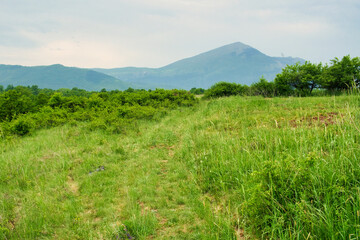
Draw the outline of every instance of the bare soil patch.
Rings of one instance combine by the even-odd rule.
[[[336,124],[337,120],[336,120],[339,116],[342,117],[343,115],[337,112],[331,112],[327,113],[320,113],[316,115],[312,116],[303,117],[299,119],[296,119],[290,120],[290,126],[296,128],[302,126],[310,126],[308,127],[317,126],[327,126]]]

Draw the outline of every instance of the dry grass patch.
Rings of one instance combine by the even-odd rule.
[[[316,126],[327,126],[336,124],[338,121],[338,119],[342,119],[344,116],[343,114],[336,112],[331,112],[327,113],[318,113],[314,115],[309,116],[300,118],[301,119],[296,119],[290,120],[290,126],[294,128],[297,128],[303,126],[313,127]]]

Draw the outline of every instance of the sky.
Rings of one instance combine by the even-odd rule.
[[[331,59],[349,54],[353,57],[360,56],[360,0],[253,0],[249,1],[239,0],[100,0],[0,0],[0,64],[14,64],[27,66],[61,64],[66,66],[111,68],[131,66],[142,67],[161,67],[178,60],[196,55],[233,42],[241,42],[251,46],[270,56],[286,56],[299,57],[314,62],[327,62]]]

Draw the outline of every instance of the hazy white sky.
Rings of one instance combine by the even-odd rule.
[[[251,46],[270,56],[288,56],[299,57],[315,62],[326,62],[330,59],[349,54],[353,57],[360,56],[360,0],[253,0],[249,1],[239,0],[100,0],[0,0],[0,64],[39,65],[48,65],[58,63],[68,66],[87,67],[102,67],[106,68],[132,66],[145,67],[160,67],[180,59],[192,56],[217,47],[239,41]]]

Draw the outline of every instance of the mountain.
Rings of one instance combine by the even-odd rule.
[[[131,67],[108,69],[86,69],[71,67],[66,67],[59,64],[47,66],[42,66],[28,67],[16,65],[0,65],[0,85],[6,86],[10,84],[15,85],[37,85],[41,88],[49,88],[54,89],[75,87],[88,90],[99,90],[103,88],[110,90],[116,89],[123,90],[130,87],[148,89],[163,88],[170,89],[174,88],[181,89],[190,89],[193,87],[210,88],[214,83],[221,81],[234,82],[249,85],[257,81],[262,75],[268,80],[273,80],[278,72],[288,64],[293,64],[299,61],[304,62],[301,58],[281,57],[270,57],[251,47],[242,43],[237,42],[188,58],[181,60],[160,68],[141,68]]]
[[[6,86],[11,84],[15,86],[20,85],[26,86],[31,85],[37,85],[41,88],[59,89],[60,88],[71,88],[75,87],[88,90],[101,90],[102,88],[111,89],[126,89],[133,85],[127,82],[124,82],[111,76],[93,70],[70,67],[66,67],[57,63],[57,65],[28,67],[16,65],[0,65],[0,85]]]
[[[304,62],[304,60],[299,58],[283,57],[270,57],[251,47],[240,42],[236,42],[192,57],[181,60],[160,68],[138,68],[132,67],[108,69],[93,69],[99,72],[110,75],[126,82],[134,84],[143,88],[177,88],[188,89],[195,87],[208,88],[217,82],[221,81],[234,82],[249,85],[257,81],[262,76],[269,80],[273,80],[278,73],[288,64],[293,64],[297,62]]]

